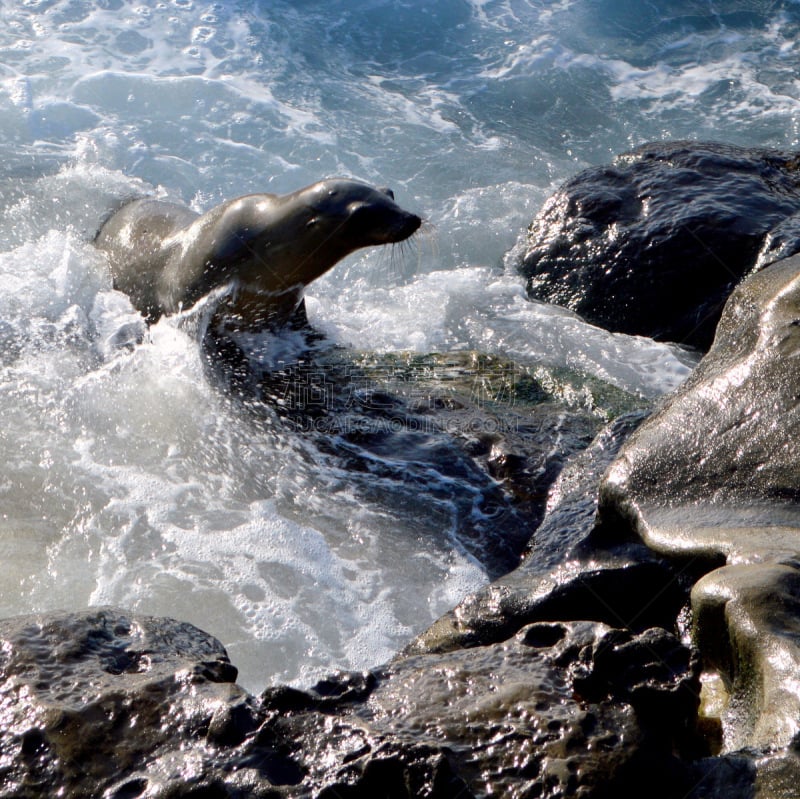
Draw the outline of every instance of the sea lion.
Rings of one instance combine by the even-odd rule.
[[[352,179],[327,179],[287,195],[253,194],[230,200],[201,215],[181,205],[152,199],[138,199],[125,204],[103,224],[94,242],[109,258],[115,288],[127,294],[136,308],[150,321],[190,307],[218,286],[231,285],[231,290],[214,315],[232,329],[256,330],[283,325],[290,320],[302,301],[304,287],[347,255],[360,248],[404,241],[420,227],[421,218],[398,207],[390,189],[377,189]]]

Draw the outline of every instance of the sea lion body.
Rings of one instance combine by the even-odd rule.
[[[347,179],[328,179],[286,195],[254,194],[228,201],[201,215],[183,206],[152,199],[130,201],[109,218],[96,237],[95,245],[108,255],[115,288],[128,294],[135,307],[151,321],[190,307],[215,288],[231,283],[232,291],[216,313],[229,326],[250,331],[286,323],[300,304],[304,287],[349,254],[362,247],[399,242],[414,234],[422,220],[396,205],[391,192]]]

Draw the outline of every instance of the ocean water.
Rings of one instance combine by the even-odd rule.
[[[282,680],[305,685],[332,667],[361,668],[380,663],[466,593],[488,580],[484,568],[458,540],[464,510],[447,501],[436,476],[408,502],[408,486],[396,477],[371,490],[269,414],[249,415],[207,376],[191,319],[164,319],[148,330],[125,296],[113,291],[107,265],[90,242],[108,212],[123,198],[146,193],[183,202],[200,211],[245,192],[288,192],[326,176],[343,175],[393,187],[399,204],[427,218],[429,230],[409,247],[357,253],[311,286],[307,302],[311,322],[335,344],[380,352],[478,350],[512,358],[521,365],[567,367],[651,398],[670,390],[688,374],[692,360],[668,345],[599,331],[561,309],[531,303],[504,258],[550,191],[576,171],[644,141],[665,138],[709,138],[750,145],[797,147],[800,88],[800,6],[797,2],[669,0],[439,0],[312,0],[211,3],[195,0],[21,0],[0,3],[0,547],[0,615],[108,603],[192,621],[223,640],[249,689]]]

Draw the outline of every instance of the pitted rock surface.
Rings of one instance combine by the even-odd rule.
[[[139,796],[152,781],[144,776],[140,793],[112,789],[119,775],[149,768],[159,757],[178,757],[185,746],[210,742],[222,727],[229,708],[237,706],[249,717],[252,703],[234,683],[236,672],[218,641],[189,624],[103,609],[81,613],[21,617],[0,621],[0,795],[17,797],[66,796],[100,796],[106,787],[112,796]]]
[[[83,613],[20,617],[0,622],[1,675],[0,702],[0,796],[129,799],[151,797],[323,797],[330,799],[503,797],[606,797],[632,795],[646,788],[650,796],[666,798],[690,787],[693,772],[674,755],[690,743],[698,689],[698,668],[693,653],[665,630],[652,630],[638,636],[588,621],[529,625],[505,642],[469,650],[403,657],[374,672],[336,674],[306,692],[280,685],[255,698],[231,683],[235,672],[218,642],[190,625],[103,608]]]

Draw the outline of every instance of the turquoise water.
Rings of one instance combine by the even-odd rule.
[[[0,198],[0,545],[5,567],[0,587],[0,614],[110,602],[194,621],[224,640],[250,688],[280,679],[306,683],[331,666],[361,668],[380,662],[487,576],[457,542],[458,512],[430,492],[410,511],[401,484],[369,502],[304,440],[276,428],[256,427],[207,382],[196,342],[176,320],[163,320],[134,351],[118,347],[120,330],[144,330],[125,298],[112,290],[106,264],[89,243],[105,213],[122,197],[150,192],[205,210],[223,199],[252,191],[287,192],[329,175],[346,175],[393,188],[400,204],[426,217],[433,229],[409,253],[365,252],[347,260],[313,286],[307,301],[312,322],[336,343],[385,351],[481,349],[534,365],[569,366],[652,398],[678,384],[688,372],[685,359],[668,346],[596,330],[564,312],[526,302],[520,280],[502,262],[548,193],[570,174],[644,141],[662,138],[712,138],[743,144],[797,147],[800,4],[793,2],[466,2],[195,2],[30,0],[0,4]]]

